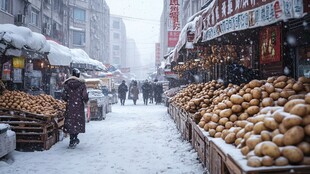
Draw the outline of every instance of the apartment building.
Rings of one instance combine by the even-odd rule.
[[[120,68],[128,67],[128,63],[126,60],[126,39],[127,41],[126,32],[126,28],[122,18],[115,16],[111,16],[110,29],[110,33],[111,51],[109,63],[116,66]]]

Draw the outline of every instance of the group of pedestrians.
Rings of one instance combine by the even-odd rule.
[[[141,91],[142,91],[144,105],[148,105],[148,102],[153,103],[155,99],[155,103],[156,105],[161,103],[162,101],[162,99],[163,87],[161,83],[160,84],[156,78],[153,83],[148,81],[149,80],[145,80],[141,87]],[[129,91],[127,86],[127,84],[126,86],[124,79],[118,89],[119,96],[121,103],[121,105],[124,105],[126,97],[126,93],[129,92],[128,99],[132,99],[135,106],[140,92],[137,81],[132,81],[130,84]],[[149,100],[150,98],[150,102]]]

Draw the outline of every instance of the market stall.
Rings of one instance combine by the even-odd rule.
[[[64,123],[64,119],[65,103],[59,100],[54,99],[53,97],[45,94],[42,94],[34,96],[20,91],[10,91],[6,90],[0,97],[0,123],[8,124],[12,130],[16,133],[16,149],[22,151],[48,150],[52,145],[59,141],[59,135],[61,134],[61,130]]]
[[[308,115],[310,87],[310,79],[302,77],[297,80],[284,76],[278,76],[276,77],[270,77],[265,80],[253,80],[246,84],[240,85],[232,85],[224,86],[222,82],[213,81],[201,84],[192,84],[180,91],[170,100],[169,111],[184,139],[191,141],[201,161],[211,173],[287,173],[292,172],[299,173],[309,171],[310,167],[309,159],[310,151],[310,145],[308,141],[310,136]],[[189,123],[192,125],[191,129],[187,128]]]

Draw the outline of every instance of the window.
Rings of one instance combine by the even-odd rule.
[[[120,29],[120,22],[118,21],[113,21],[113,28],[116,29]]]
[[[81,46],[85,44],[85,32],[79,31],[73,31],[73,44],[77,45],[81,45]]]
[[[35,25],[36,26],[40,25],[39,24],[39,14],[38,10],[37,10],[33,8],[32,7],[31,16],[31,24]]]
[[[113,45],[112,49],[114,50],[112,52],[113,56],[117,56],[117,58],[120,54],[120,46],[118,45]]]
[[[119,50],[121,48],[117,45],[113,45],[113,50]]]
[[[74,19],[77,20],[81,21],[85,21],[86,17],[84,16],[86,15],[85,12],[86,14],[85,10],[77,8],[75,8],[74,11]]]
[[[0,0],[0,8],[3,12],[4,11],[11,13],[11,1],[9,0]]]
[[[117,39],[115,40],[120,39],[120,34],[118,33],[113,33],[113,39]]]

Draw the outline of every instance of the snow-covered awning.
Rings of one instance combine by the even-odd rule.
[[[43,35],[39,33],[33,32],[28,28],[11,24],[0,24],[0,41],[5,44],[1,44],[1,49],[4,49],[3,50],[9,45],[13,46],[15,48],[20,50],[24,48],[39,52],[40,53],[46,53],[50,51],[50,46]],[[19,56],[21,55],[17,55],[15,56]]]
[[[53,41],[49,40],[47,42],[49,43],[51,48],[49,53],[47,56],[48,59],[50,64],[52,65],[59,66],[70,66],[70,64],[72,61],[72,56],[71,52],[69,48],[59,44]]]
[[[90,64],[91,62],[91,61],[88,55],[84,50],[80,49],[70,49],[72,56],[72,63],[86,64]]]

